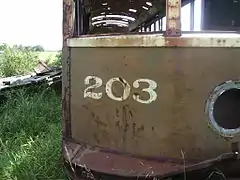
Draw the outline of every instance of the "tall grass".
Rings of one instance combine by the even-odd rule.
[[[0,107],[0,161],[0,178],[5,180],[10,179],[24,180],[47,179],[66,179],[63,169],[60,152],[60,111],[60,97],[52,90],[37,91],[33,93],[30,93],[25,90],[19,90],[7,93],[7,101]]]
[[[61,131],[60,122],[61,115],[60,100],[60,95],[55,93],[53,90],[40,87],[30,91],[25,89],[10,91],[6,93],[7,101],[1,101],[1,95],[0,98],[0,180],[50,180],[66,179],[66,178],[63,168],[60,150]],[[4,77],[18,75],[22,75],[33,71],[38,59],[38,52],[35,52],[24,49],[17,48],[17,46],[9,47],[7,45],[3,47],[4,53],[0,55],[0,77]]]
[[[37,52],[33,52],[28,50],[22,50],[14,46],[12,47],[6,46],[3,52],[0,57],[0,76],[5,77],[17,75],[23,75],[33,71],[33,69],[36,65],[38,61],[38,56]]]

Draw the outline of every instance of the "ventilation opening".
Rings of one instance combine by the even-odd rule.
[[[240,127],[240,89],[232,88],[234,89],[227,90],[218,97],[214,104],[213,109],[213,115],[215,120],[218,125],[225,129],[236,129]]]

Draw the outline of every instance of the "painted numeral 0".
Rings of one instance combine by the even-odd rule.
[[[105,90],[108,97],[113,100],[118,101],[122,101],[126,100],[130,96],[131,88],[129,84],[126,80],[122,78],[121,78],[116,77],[112,78],[107,81]],[[157,84],[155,81],[148,79],[138,79],[133,82],[133,87],[137,89],[140,87],[140,83],[147,83],[149,87],[142,89],[142,92],[144,92],[148,93],[149,97],[146,101],[140,98],[140,94],[133,94],[133,99],[138,102],[141,103],[145,104],[149,104],[153,102],[157,99],[157,94],[155,91],[156,87],[157,89]],[[101,78],[94,76],[87,76],[85,79],[85,85],[89,85],[91,79],[95,83],[85,88],[84,93],[84,98],[85,98],[100,99],[102,98],[102,92],[97,93],[92,91],[102,86],[103,82]],[[112,91],[113,83],[120,83],[123,87],[123,95],[119,97],[115,96]]]
[[[120,101],[126,100],[129,97],[131,88],[130,87],[130,86],[126,80],[121,78],[111,78],[106,84],[106,93],[109,97],[110,98],[113,100]],[[123,95],[120,97],[116,97],[112,92],[112,84],[115,82],[121,83],[124,89],[123,90]]]

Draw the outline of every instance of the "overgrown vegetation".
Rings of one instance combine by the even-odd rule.
[[[18,49],[21,50],[35,51],[39,52],[43,52],[44,50],[44,49],[41,45],[31,46],[16,45],[13,46],[13,47]],[[7,44],[3,44],[1,45],[0,46],[0,51],[5,49],[5,48],[9,46]]]
[[[26,74],[34,70],[32,69],[37,65],[38,59],[38,54],[34,52],[27,50],[23,50],[19,49],[16,47],[6,47],[3,51],[3,53],[0,60],[1,61],[0,66],[0,68],[1,76],[6,77],[15,75],[19,75]]]
[[[50,66],[59,67],[61,67],[61,64],[62,52],[60,51],[56,53],[51,56],[51,55],[44,58],[46,59],[46,63]]]
[[[11,47],[5,44],[0,46],[0,50],[2,51],[2,54],[0,54],[0,77],[5,77],[17,75],[24,75],[28,73],[33,71],[34,67],[37,65],[39,58],[40,57],[42,53],[46,54],[46,52],[39,52],[35,47],[28,47],[18,46],[16,45]],[[58,53],[48,53],[49,56],[45,57],[43,57],[46,62],[49,66],[60,66],[61,64],[61,52],[56,52]]]
[[[45,180],[49,179],[53,180],[66,179],[63,168],[60,151],[61,151],[60,145],[61,131],[60,122],[61,116],[60,99],[60,95],[53,90],[40,87],[31,91],[24,89],[9,91],[6,93],[7,101],[1,102],[0,107],[0,180]],[[4,49],[4,53],[0,55],[1,60],[0,71],[2,76],[17,75],[24,74],[31,71],[37,61],[36,52],[27,50],[23,50],[15,47],[10,47],[6,46]]]

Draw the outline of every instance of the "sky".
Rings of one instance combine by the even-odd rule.
[[[45,49],[52,50],[60,50],[62,46],[62,0],[0,0],[0,43],[16,44],[31,45],[42,45]]]
[[[62,0],[0,0],[0,43],[16,44],[29,45],[27,46],[38,45],[42,45],[44,49],[53,51],[61,49],[62,45]],[[181,19],[182,23],[182,30],[189,30],[190,26],[190,9],[189,5],[182,8],[182,15]],[[200,21],[199,23],[200,13],[199,8],[201,0],[196,0],[195,9],[195,30],[200,30]]]

